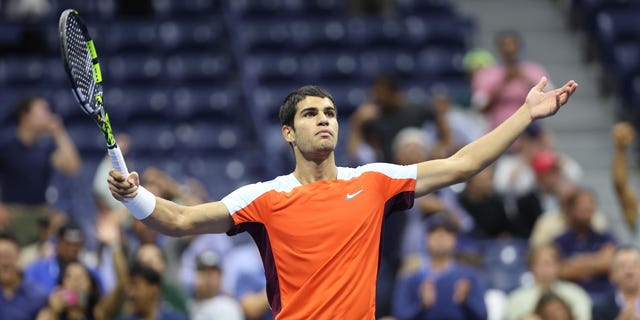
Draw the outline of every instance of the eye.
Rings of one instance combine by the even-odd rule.
[[[331,117],[335,117],[336,115],[336,114],[335,110],[329,110],[325,111],[326,116]]]

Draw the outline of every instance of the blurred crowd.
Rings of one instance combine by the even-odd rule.
[[[598,195],[582,184],[584,173],[578,161],[554,146],[554,132],[542,122],[534,122],[497,162],[467,181],[417,199],[412,209],[391,215],[385,220],[377,286],[377,318],[387,319],[640,319],[640,253],[635,246],[620,242],[608,228],[607,216],[598,206]],[[54,173],[73,176],[81,170],[82,158],[59,117],[51,111],[46,100],[39,97],[25,97],[14,107],[15,131],[0,140],[0,319],[271,319],[261,255],[248,235],[207,234],[186,238],[172,238],[159,234],[131,216],[125,207],[111,197],[106,180],[111,164],[107,155],[96,170],[92,191],[98,209],[89,228],[47,204],[46,190]],[[382,74],[372,80],[368,96],[350,116],[346,132],[341,133],[350,166],[380,161],[407,164],[447,157],[493,128],[521,106],[530,88],[547,73],[542,65],[522,59],[522,38],[514,31],[496,34],[496,58],[483,48],[470,51],[465,58],[471,94],[466,105],[453,103],[446,89],[436,90],[423,102],[408,100],[394,74]],[[635,129],[628,123],[617,123],[612,129],[611,181],[627,226],[636,233],[638,229],[638,198],[630,180],[632,166],[627,156],[635,141]],[[213,200],[197,176],[181,180],[156,167],[148,167],[141,173],[142,185],[156,195],[188,206]],[[126,133],[116,137],[125,155],[130,147]]]

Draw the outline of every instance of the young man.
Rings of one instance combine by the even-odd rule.
[[[14,109],[16,126],[10,134],[0,136],[0,147],[3,151],[0,154],[0,220],[8,220],[8,222],[0,221],[0,230],[11,230],[22,248],[39,240],[38,227],[38,221],[44,218],[50,218],[54,210],[47,205],[45,197],[45,192],[55,171],[64,175],[71,176],[79,173],[81,166],[81,159],[74,143],[68,134],[60,117],[52,112],[46,100],[38,97],[28,97],[19,101]],[[6,213],[1,209],[6,206]]]
[[[554,114],[566,102],[578,86],[574,81],[567,82],[562,88],[547,92],[542,91],[548,81],[544,77],[530,92],[523,106],[498,128],[465,147],[449,158],[428,161],[406,166],[379,163],[353,168],[336,167],[334,155],[338,134],[337,111],[331,95],[322,88],[311,86],[302,87],[287,96],[280,110],[283,137],[291,145],[297,165],[291,174],[240,188],[219,201],[195,206],[182,206],[155,196],[139,185],[139,175],[134,172],[127,177],[114,170],[110,172],[109,183],[113,196],[124,202],[136,218],[161,232],[174,236],[204,233],[226,232],[231,235],[244,231],[250,232],[260,249],[267,279],[267,292],[275,319],[374,319],[376,274],[379,259],[382,218],[393,211],[409,208],[416,197],[467,179],[494,161],[533,120]]]

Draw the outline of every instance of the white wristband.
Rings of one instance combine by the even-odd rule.
[[[137,193],[136,197],[124,199],[123,203],[129,210],[134,217],[139,220],[142,220],[148,217],[153,212],[156,203],[156,199],[154,195],[142,186],[138,186]]]

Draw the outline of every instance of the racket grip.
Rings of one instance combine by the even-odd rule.
[[[126,164],[121,151],[117,145],[114,145],[114,147],[108,149],[108,153],[109,155],[114,169],[128,176],[129,174]]]

